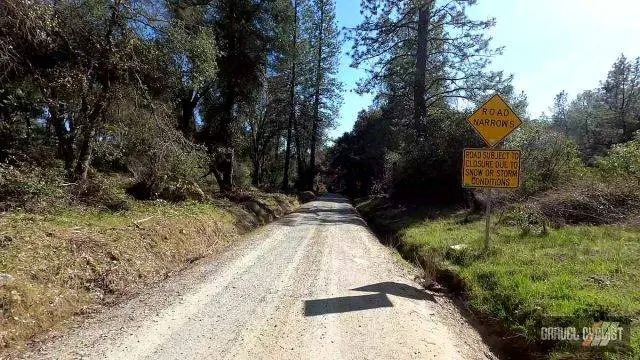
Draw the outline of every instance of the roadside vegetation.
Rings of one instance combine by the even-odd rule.
[[[2,311],[0,342],[2,348],[24,347],[26,341],[53,329],[60,329],[73,316],[95,312],[103,307],[133,296],[146,286],[163,279],[191,265],[197,260],[214,255],[245,233],[294,210],[297,202],[294,198],[283,195],[254,192],[237,192],[231,197],[219,197],[200,202],[192,201],[177,203],[162,201],[140,201],[128,200],[127,210],[113,211],[106,207],[66,204],[48,211],[30,212],[18,210],[0,215],[0,268],[3,274],[0,290],[0,307]]]
[[[406,187],[396,190],[391,174],[386,193],[373,186],[364,192],[355,192],[358,208],[381,236],[397,248],[406,259],[420,265],[429,277],[440,281],[463,294],[474,313],[503,334],[515,351],[528,351],[561,359],[593,358],[636,359],[640,356],[640,237],[640,179],[637,172],[640,155],[640,132],[626,142],[615,143],[595,157],[575,139],[556,129],[552,120],[531,120],[505,143],[505,147],[522,149],[523,153],[523,182],[517,191],[494,191],[494,209],[491,228],[492,243],[490,252],[483,252],[485,191],[454,189],[447,192],[441,188],[460,184],[459,175],[452,174],[448,183],[437,182],[440,194],[429,194],[431,181],[422,178],[423,190],[407,191]],[[558,317],[588,319],[627,318],[632,321],[632,348],[607,348],[604,352],[588,351],[562,343],[540,342],[540,326],[552,323]],[[464,140],[460,140],[460,153],[451,155],[461,158]],[[430,169],[435,177],[438,164],[432,164]],[[371,173],[361,173],[357,176],[376,176]],[[609,124],[603,121],[600,126],[607,128]],[[380,136],[379,132],[368,135]]]
[[[640,229],[635,225],[585,225],[550,228],[544,233],[542,226],[519,222],[513,218],[494,219],[492,226],[492,248],[488,254],[483,251],[485,223],[477,218],[470,221],[468,211],[452,209],[427,213],[423,207],[405,208],[392,204],[385,198],[374,198],[361,201],[358,208],[380,234],[406,258],[424,269],[427,282],[435,280],[462,294],[473,312],[509,340],[512,351],[531,351],[535,353],[553,351],[562,358],[572,358],[564,347],[540,341],[540,327],[551,322],[555,318],[597,318],[618,317],[629,318],[637,323],[640,313],[638,278],[640,274]],[[610,358],[624,359],[637,357],[640,352],[640,333],[636,326],[632,341],[633,350],[609,349]]]
[[[351,145],[337,143],[335,160],[340,164],[345,160],[352,162],[335,184],[354,196],[359,209],[382,238],[397,248],[406,259],[420,265],[428,278],[438,280],[461,293],[474,313],[503,334],[514,351],[525,351],[563,359],[592,358],[637,359],[640,355],[640,183],[638,169],[640,154],[640,131],[628,139],[604,140],[605,133],[622,136],[623,132],[602,117],[595,139],[614,143],[596,151],[593,138],[587,144],[558,128],[558,105],[550,119],[525,120],[525,126],[508,139],[504,147],[523,150],[523,182],[517,191],[494,191],[494,209],[491,228],[492,244],[489,252],[483,252],[485,192],[460,188],[459,163],[452,174],[442,167],[460,161],[463,147],[472,139],[457,138],[457,151],[445,151],[450,158],[437,164],[428,159],[429,168],[411,170],[412,187],[405,186],[406,168],[423,167],[423,162],[405,164],[405,169],[387,165],[388,172],[351,172],[351,168],[370,169],[377,160],[382,164],[389,159],[388,150],[365,145],[368,137],[379,139],[385,134],[380,122],[373,124],[363,115],[353,132],[341,138],[357,140]],[[540,327],[554,324],[558,317],[596,320],[620,317],[632,320],[632,342],[630,348],[608,348],[604,351],[589,351],[561,343],[540,341]],[[349,157],[347,151],[379,152],[384,157]],[[604,107],[607,88],[597,89]],[[566,110],[571,118],[579,120],[577,110]],[[460,122],[451,126],[465,126],[461,113]],[[610,75],[615,73],[620,65],[616,62]],[[399,136],[390,128],[387,136]],[[406,157],[395,157],[400,165]],[[448,180],[436,178],[450,173]],[[601,109],[608,116],[613,116],[609,110]],[[424,172],[428,177],[415,177]],[[635,130],[640,124],[633,120]],[[465,131],[456,127],[452,132]],[[634,110],[640,116],[640,106]]]

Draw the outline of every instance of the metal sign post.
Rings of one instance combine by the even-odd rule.
[[[486,221],[485,237],[484,244],[484,251],[488,251],[490,247],[490,233],[491,213],[492,191],[491,187],[490,189],[486,189],[486,215],[485,213]]]

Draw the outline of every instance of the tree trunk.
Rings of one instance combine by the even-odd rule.
[[[222,150],[218,156],[218,168],[220,172],[221,176],[219,180],[219,186],[221,192],[228,192],[232,191],[234,186],[233,179],[234,150],[234,149],[230,147]]]
[[[626,90],[624,82],[623,81],[622,88],[622,94],[621,105],[619,110],[619,114],[623,133],[623,137],[622,141],[624,142],[628,141],[633,137],[629,135],[629,133],[626,120],[626,106],[627,108],[626,99]]]
[[[314,187],[314,182],[316,174],[316,153],[319,119],[320,94],[320,90],[322,79],[322,62],[323,48],[324,26],[324,17],[325,13],[324,4],[321,0],[320,5],[320,21],[318,35],[318,41],[315,85],[314,104],[314,109],[311,139],[311,147],[310,162],[308,180],[306,185],[307,189],[313,191]]]
[[[86,181],[88,172],[90,166],[92,151],[92,146],[96,133],[95,129],[91,121],[90,123],[84,125],[82,131],[82,137],[80,146],[78,154],[76,166],[74,172],[74,180],[77,182],[81,182]]]
[[[73,147],[74,139],[73,129],[67,129],[64,119],[57,108],[52,106],[49,110],[50,116],[50,123],[53,127],[58,141],[58,156],[63,159],[66,177],[68,181],[74,181],[74,151]]]
[[[293,25],[294,27],[292,47],[291,72],[290,87],[290,112],[288,121],[286,149],[285,154],[284,171],[282,187],[283,192],[289,190],[289,173],[291,153],[292,131],[293,124],[295,120],[295,96],[296,74],[297,48],[298,19],[297,8],[298,4],[297,0],[294,0],[293,8],[294,12],[294,21]]]
[[[211,142],[214,148],[215,156],[215,166],[219,174],[216,178],[221,192],[228,192],[232,191],[234,187],[233,178],[233,169],[235,153],[234,144],[234,132],[233,128],[235,123],[234,110],[237,95],[234,88],[233,79],[228,79],[227,90],[223,95],[224,100],[223,105],[222,117],[219,132]]]
[[[307,174],[304,158],[302,142],[300,138],[300,133],[298,125],[298,118],[294,123],[294,143],[296,147],[297,176],[296,183],[296,189],[303,189],[306,182],[305,177]]]
[[[199,100],[196,94],[192,92],[191,96],[183,97],[181,100],[181,112],[179,120],[179,129],[188,140],[193,141],[195,140],[196,127],[195,116],[194,112],[196,107]]]
[[[427,112],[425,100],[426,90],[426,67],[428,55],[428,36],[431,16],[430,12],[431,6],[433,0],[424,0],[418,11],[418,31],[417,36],[418,46],[416,54],[416,66],[414,76],[414,111],[413,120],[417,138],[424,137],[426,124]]]
[[[253,159],[252,160],[253,170],[252,185],[255,187],[259,187],[260,183],[260,176],[261,178],[260,172],[261,174],[260,160],[257,154],[255,154]]]

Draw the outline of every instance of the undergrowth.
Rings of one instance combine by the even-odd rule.
[[[0,286],[0,348],[21,347],[28,340],[53,328],[61,326],[74,315],[86,313],[131,296],[150,283],[160,280],[202,258],[216,253],[243,233],[293,210],[297,204],[295,200],[281,194],[244,193],[241,203],[222,197],[201,203],[191,202],[173,204],[162,201],[127,201],[128,207],[117,212],[101,206],[92,206],[80,204],[38,213],[16,210],[0,215],[0,272],[11,276],[14,280]]]

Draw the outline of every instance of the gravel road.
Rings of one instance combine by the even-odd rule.
[[[412,270],[402,264],[391,250],[380,244],[345,198],[329,195],[301,207],[299,211],[261,229],[213,259],[204,261],[149,290],[136,298],[87,319],[83,323],[48,341],[23,357],[43,359],[347,359],[491,359],[495,357],[446,296],[422,290],[412,279]]]

